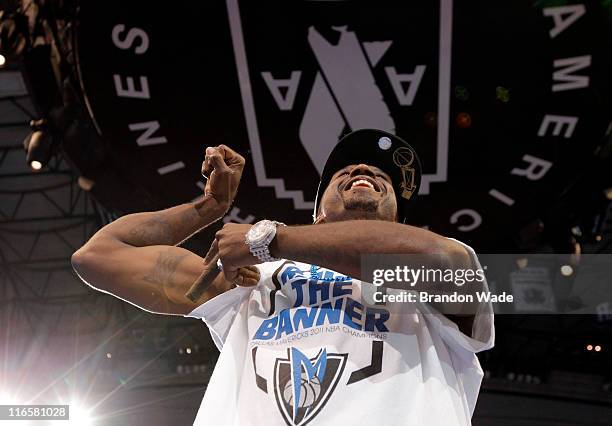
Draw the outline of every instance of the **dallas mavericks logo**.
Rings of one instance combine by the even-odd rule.
[[[337,385],[346,364],[347,354],[327,353],[326,349],[321,349],[314,358],[309,358],[297,348],[290,348],[286,359],[277,359],[274,368],[274,388],[275,398],[279,409],[284,419],[288,425],[297,426],[307,425],[322,409]]]

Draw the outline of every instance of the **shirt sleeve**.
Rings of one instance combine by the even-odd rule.
[[[429,304],[422,304],[421,307],[426,313],[425,317],[438,332],[447,345],[453,348],[460,349],[464,349],[469,352],[475,353],[490,349],[494,346],[495,331],[494,326],[494,315],[491,301],[479,303],[474,319],[471,332],[469,336],[460,331],[456,323],[452,321]],[[451,238],[447,238],[464,246],[470,255],[475,269],[480,269],[481,265],[474,250],[468,245],[458,240]],[[483,283],[483,292],[489,292],[486,278]]]
[[[254,287],[236,287],[209,300],[196,308],[184,317],[202,319],[209,328],[213,340],[220,352],[243,302],[248,298]]]

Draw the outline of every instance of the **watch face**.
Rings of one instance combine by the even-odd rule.
[[[325,159],[340,136],[357,128],[377,128],[398,134],[418,151],[423,167],[423,180],[409,222],[463,240],[480,249],[494,248],[513,239],[524,226],[548,211],[591,164],[610,122],[612,41],[610,11],[603,1],[561,6],[558,2],[456,2],[451,0],[399,2],[324,2],[238,1],[180,2],[173,9],[159,3],[83,2],[77,24],[79,76],[91,115],[111,155],[115,183],[100,176],[94,192],[115,184],[106,205],[126,212],[137,197],[143,208],[162,208],[188,201],[202,193],[203,181],[199,173],[206,146],[223,143],[242,153],[247,160],[238,196],[228,220],[250,223],[267,217],[291,224],[310,223],[316,188]]]
[[[262,243],[271,230],[269,226],[264,222],[260,223],[256,223],[248,232],[248,239],[251,245],[258,245]]]

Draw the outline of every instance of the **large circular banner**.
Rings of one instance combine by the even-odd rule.
[[[563,4],[559,2],[456,2],[452,0],[399,2],[306,2],[216,0],[204,2],[181,1],[168,4],[139,1],[81,2],[76,37],[78,72],[91,118],[112,153],[114,169],[126,179],[111,207],[122,210],[120,194],[146,193],[158,209],[194,199],[202,192],[203,180],[199,174],[205,147],[225,143],[247,157],[247,167],[229,220],[251,222],[264,217],[290,223],[310,223],[316,188],[327,155],[342,134],[358,128],[376,128],[395,133],[417,149],[423,165],[422,183],[411,223],[463,240],[480,249],[495,248],[547,209],[588,166],[610,123],[612,27],[609,11],[599,2]]]

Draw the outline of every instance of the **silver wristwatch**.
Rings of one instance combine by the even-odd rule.
[[[283,223],[269,220],[261,220],[252,226],[245,236],[245,243],[250,247],[250,252],[262,262],[270,262],[280,260],[271,256],[269,250],[269,245],[276,236],[276,229],[278,225],[287,226]]]

